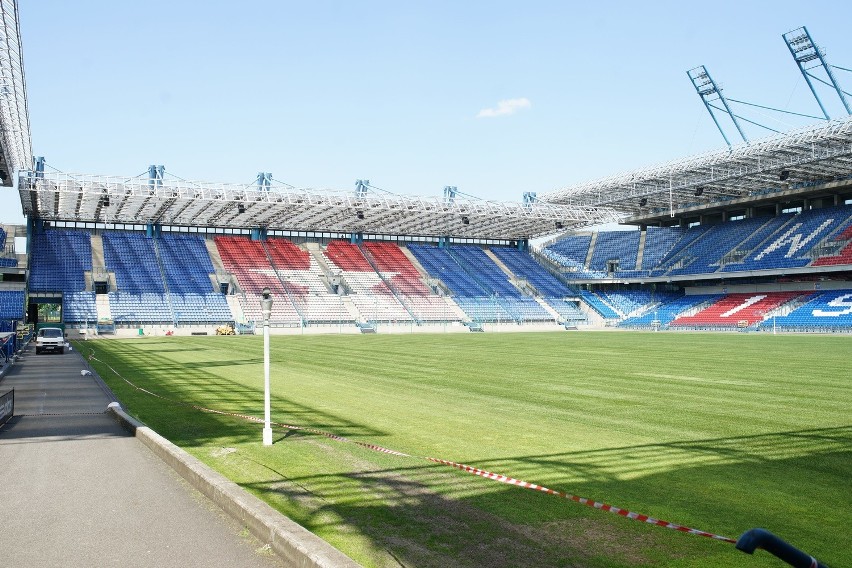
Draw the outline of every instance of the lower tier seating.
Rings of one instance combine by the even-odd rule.
[[[849,331],[852,327],[852,290],[842,290],[819,292],[805,298],[806,302],[786,315],[769,318],[761,324],[760,329],[769,330],[775,328],[784,331],[796,331],[800,332],[817,331]]]
[[[765,293],[737,293],[728,295],[692,316],[681,317],[671,322],[670,327],[723,328],[729,328],[748,327],[762,322],[768,313],[797,297],[801,296],[802,292],[767,292]]]

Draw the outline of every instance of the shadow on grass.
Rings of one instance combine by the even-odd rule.
[[[778,565],[765,554],[750,558],[727,544],[639,523],[548,495],[485,480],[441,466],[410,460],[402,467],[373,467],[357,464],[350,473],[285,476],[268,467],[274,475],[245,485],[273,502],[278,499],[298,502],[306,513],[297,520],[311,530],[322,531],[342,522],[342,532],[358,532],[387,553],[372,559],[375,566],[654,566],[696,558],[706,559],[706,565],[754,567]],[[470,463],[477,467],[523,478],[518,469],[533,463],[538,478],[525,480],[540,483],[542,471],[553,482],[551,487],[734,538],[749,528],[764,525],[830,565],[852,565],[852,556],[845,543],[848,506],[852,505],[846,488],[852,459],[851,426],[638,446],[541,456],[524,456]],[[635,467],[621,475],[603,474],[606,464],[660,460],[672,449],[716,456],[715,460],[646,468]],[[580,480],[570,463],[590,458],[595,462]]]
[[[244,414],[261,418],[263,414],[263,392],[262,377],[258,377],[257,386],[251,386],[209,371],[211,369],[245,365],[261,365],[264,360],[251,357],[235,361],[216,360],[186,363],[162,357],[159,350],[154,356],[131,345],[120,342],[97,345],[96,357],[106,361],[122,376],[118,376],[102,364],[94,361],[94,366],[105,381],[132,414],[178,444],[203,445],[214,439],[233,436],[251,439],[259,425],[244,422],[241,418],[218,415],[191,408],[192,404],[227,413]],[[271,403],[273,421],[326,430],[342,436],[354,436],[372,439],[384,437],[387,433],[360,423],[314,407],[294,402],[273,392]],[[163,397],[159,398],[133,388],[122,377],[138,386]]]

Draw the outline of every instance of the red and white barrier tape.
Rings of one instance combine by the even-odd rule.
[[[665,528],[729,543],[736,543],[735,539],[669,522],[589,499],[510,477],[451,461],[438,458],[415,456],[373,444],[348,439],[342,436],[309,427],[304,427],[274,422],[270,424],[289,430],[309,432],[342,442],[351,443],[375,451],[401,457],[420,459],[443,465],[490,480],[540,492],[570,500],[593,508],[613,513],[623,517]],[[255,423],[264,423],[263,419],[253,416],[216,410],[166,397],[140,387],[124,377],[107,363],[94,357],[94,351],[87,360],[101,362],[118,377],[133,388],[159,399],[205,412],[238,418]]]

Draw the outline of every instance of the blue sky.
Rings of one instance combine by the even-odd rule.
[[[723,141],[687,78],[686,70],[704,63],[729,97],[816,115],[818,110],[780,35],[805,24],[834,64],[852,69],[852,37],[847,33],[850,10],[846,2],[812,2],[806,11],[800,2],[719,2],[702,7],[692,2],[510,2],[288,1],[204,2],[148,0],[144,2],[20,0],[20,10],[34,154],[45,156],[49,166],[64,171],[135,176],[156,162],[183,179],[250,183],[259,171],[272,171],[274,178],[297,186],[351,189],[359,177],[398,194],[439,195],[446,184],[483,199],[520,200],[524,191],[546,192],[562,186],[722,147]],[[17,194],[1,190],[0,221],[22,222]],[[774,122],[747,108],[743,115],[783,128],[814,122],[776,115],[788,125]],[[834,117],[843,116],[835,95],[820,89]],[[838,80],[852,93],[852,73],[837,71]]]

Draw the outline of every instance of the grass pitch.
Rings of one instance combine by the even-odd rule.
[[[852,505],[852,383],[850,337],[679,333],[528,333],[516,334],[332,336],[272,336],[272,421],[312,427],[417,455],[452,460],[733,538],[752,527],[765,527],[832,566],[852,565],[848,527]],[[564,566],[769,567],[781,564],[763,551],[750,558],[728,544],[644,524],[555,497],[490,481],[422,460],[390,456],[308,433],[277,430],[272,448],[261,446],[261,426],[164,402],[128,387],[103,365],[94,365],[132,415],[367,566]],[[216,409],[262,417],[263,384],[262,337],[175,338],[169,337],[77,343],[141,386],[169,397]]]

